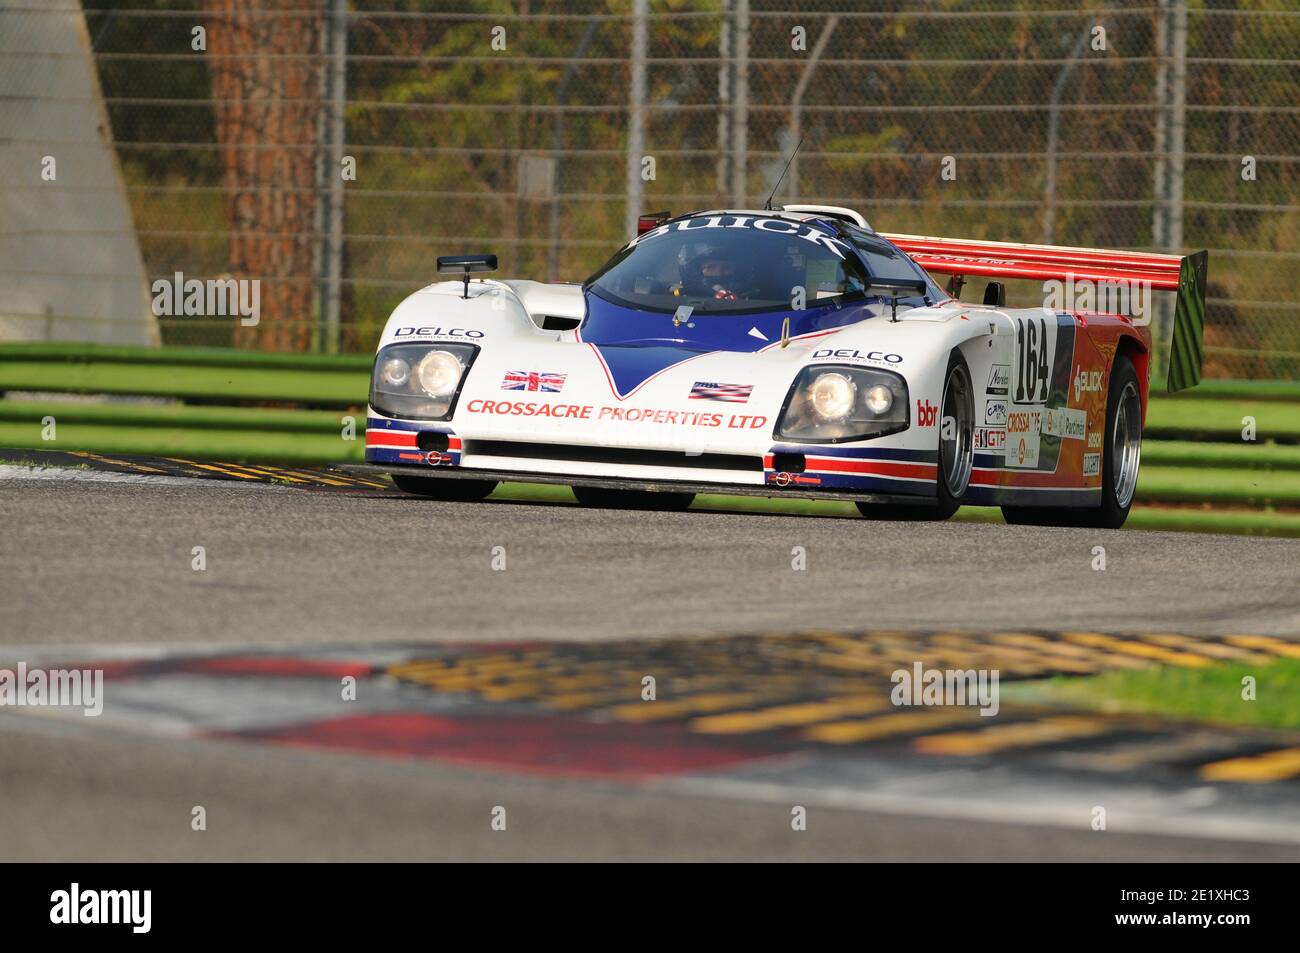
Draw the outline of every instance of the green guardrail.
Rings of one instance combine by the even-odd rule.
[[[120,348],[81,346],[74,350],[64,345],[0,345],[0,391],[25,391],[165,397],[216,402],[273,402],[325,407],[365,407],[371,358],[364,356],[335,357],[262,354],[232,350]]]

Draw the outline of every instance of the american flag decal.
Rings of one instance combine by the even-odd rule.
[[[501,388],[507,390],[553,393],[561,392],[564,383],[567,375],[563,374],[540,372],[527,372],[518,371],[506,373]]]
[[[728,402],[747,402],[752,391],[754,385],[740,385],[711,382],[696,382],[691,389],[689,399],[710,400]]]

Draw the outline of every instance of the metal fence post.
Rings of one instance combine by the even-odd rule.
[[[732,127],[732,180],[733,202],[742,209],[746,205],[747,185],[749,84],[748,80],[749,36],[750,9],[748,0],[736,0],[736,8],[733,41],[735,53],[733,122]]]
[[[324,204],[325,248],[322,258],[322,329],[320,349],[328,353],[337,353],[340,347],[341,331],[340,301],[343,264],[343,188],[342,168],[345,128],[347,31],[347,0],[330,0],[327,34],[329,42],[326,76],[327,94],[325,98],[327,115]]]
[[[645,147],[645,102],[647,93],[646,64],[648,41],[647,19],[648,15],[648,0],[635,0],[633,14],[633,32],[631,56],[631,90],[626,168],[626,205],[623,241],[635,236],[642,203],[642,176],[641,165]]]

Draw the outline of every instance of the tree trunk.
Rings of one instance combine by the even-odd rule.
[[[321,21],[319,12],[303,11],[301,0],[212,0],[207,21],[208,51],[216,120],[216,136],[223,164],[224,201],[229,227],[229,268],[235,279],[260,279],[260,324],[252,326],[235,325],[235,346],[266,351],[308,351],[311,342],[316,214],[316,164],[318,144]]]

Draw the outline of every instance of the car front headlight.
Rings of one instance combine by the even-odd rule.
[[[476,345],[439,343],[404,343],[387,346],[377,355],[372,376],[370,404],[378,412],[392,417],[437,420],[449,419],[454,408],[464,378],[478,351]]]
[[[909,404],[907,386],[902,377],[889,371],[842,365],[814,365],[803,368],[793,384],[775,430],[775,438],[797,442],[833,443],[877,437],[907,429]]]
[[[430,397],[441,398],[450,397],[457,388],[464,370],[464,365],[454,354],[445,350],[434,350],[427,353],[420,361],[416,369],[416,376],[420,386]]]

